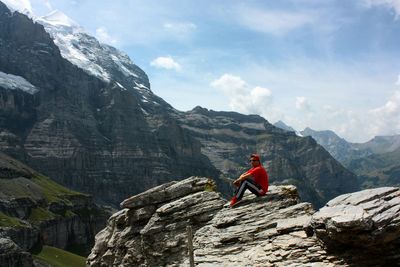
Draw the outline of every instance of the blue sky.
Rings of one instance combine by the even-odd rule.
[[[376,135],[400,134],[400,0],[298,0],[286,1],[182,0],[139,1],[117,0],[110,1],[98,0],[31,0],[32,11],[37,15],[45,15],[55,8],[63,12],[100,40],[124,51],[148,74],[153,91],[179,110],[189,110],[198,105],[215,110],[232,110],[247,114],[251,113],[260,114],[272,123],[280,120],[300,131],[308,126],[317,130],[333,130],[349,141],[364,142]]]

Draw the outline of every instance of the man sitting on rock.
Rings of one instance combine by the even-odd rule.
[[[250,155],[250,160],[252,167],[251,169],[244,173],[237,179],[232,183],[239,188],[237,188],[233,197],[230,202],[230,207],[233,207],[237,202],[241,200],[246,189],[248,189],[257,196],[262,196],[266,194],[268,190],[268,176],[267,172],[261,164],[259,155],[255,154]]]

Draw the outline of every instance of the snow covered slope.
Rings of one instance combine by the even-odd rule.
[[[35,86],[22,77],[10,74],[5,73],[0,71],[0,87],[2,87],[15,90],[15,89],[19,89],[29,93],[32,94],[36,93],[38,90]]]
[[[110,46],[101,43],[95,38],[86,33],[78,24],[61,12],[56,10],[45,16],[36,19],[36,22],[42,24],[52,37],[57,45],[60,49],[62,56],[77,66],[107,82],[112,82],[116,69],[125,76],[130,77],[137,83],[142,85],[138,88],[145,88],[149,89],[149,83],[143,80],[137,81],[145,73],[137,67],[130,59],[127,55]]]
[[[153,94],[150,88],[150,84],[146,73],[132,62],[128,55],[111,46],[101,43],[95,38],[89,34],[77,23],[60,11],[55,10],[43,17],[38,17],[33,14],[31,4],[29,0],[1,0],[13,11],[17,11],[27,15],[36,22],[42,24],[60,50],[62,57],[69,61],[89,74],[97,77],[107,83],[111,84],[114,88],[131,91],[140,97],[142,103],[160,105],[167,104],[162,99]]]

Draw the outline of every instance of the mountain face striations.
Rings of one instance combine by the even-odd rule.
[[[228,178],[235,178],[249,166],[247,160],[250,153],[259,152],[270,173],[271,183],[296,183],[302,198],[318,206],[335,196],[358,189],[356,177],[341,166],[320,146],[310,138],[303,138],[276,128],[261,117],[230,112],[214,112],[199,107],[189,112],[179,112],[152,92],[147,75],[123,53],[112,47],[100,43],[60,12],[55,12],[45,17],[32,20],[17,12],[12,12],[0,2],[0,147],[2,151],[24,162],[68,187],[94,195],[96,201],[116,205],[126,197],[162,183],[195,175],[213,177],[223,192],[229,194]]]
[[[167,181],[173,177],[186,177],[192,174],[199,174],[216,177],[219,173],[200,152],[200,143],[185,133],[167,111],[172,108],[165,102],[150,91],[147,76],[124,55],[119,53],[116,49],[101,44],[92,37],[80,32],[74,33],[74,29],[51,22],[62,29],[59,36],[70,35],[74,49],[82,49],[87,54],[89,70],[83,69],[66,60],[56,44],[62,41],[54,41],[40,24],[34,22],[24,15],[10,12],[4,4],[0,3],[0,72],[24,78],[38,89],[34,94],[1,86],[2,104],[1,112],[2,116],[1,135],[2,150],[12,155],[69,187],[93,194],[97,199],[107,203],[117,204],[123,197]],[[100,63],[105,79],[92,74]],[[46,24],[46,29],[52,25]]]

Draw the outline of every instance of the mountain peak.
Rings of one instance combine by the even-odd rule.
[[[288,131],[296,132],[296,131],[293,127],[289,126],[282,121],[280,120],[273,124],[274,126],[282,129]]]
[[[62,26],[66,27],[79,28],[80,26],[74,21],[62,12],[58,10],[53,10],[52,12],[45,16],[43,16],[37,19],[41,22],[44,22],[54,26]]]

